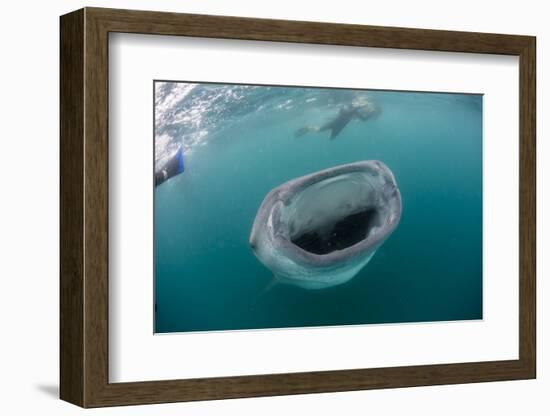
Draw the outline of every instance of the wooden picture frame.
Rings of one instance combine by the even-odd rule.
[[[61,77],[60,106],[61,165],[60,170],[60,395],[62,399],[83,407],[94,407],[326,392],[524,379],[536,378],[535,276],[536,222],[535,158],[536,99],[535,78],[535,37],[524,36],[428,30],[231,17],[90,8],[85,8],[60,17],[60,57]],[[519,360],[514,360],[280,374],[122,383],[110,383],[108,377],[108,222],[108,36],[110,32],[287,42],[509,55],[519,56],[520,181]]]

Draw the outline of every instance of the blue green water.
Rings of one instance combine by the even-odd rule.
[[[185,171],[155,188],[155,332],[172,332],[463,320],[482,319],[482,99],[480,95],[349,90],[157,82],[155,86],[155,153],[157,167],[179,146],[184,148]],[[403,208],[400,224],[367,265],[348,283],[321,290],[310,290],[283,284],[271,285],[273,274],[257,260],[248,243],[251,227],[262,200],[271,189],[291,179],[336,165],[371,159],[381,160],[392,170],[401,192]],[[380,117],[366,121],[352,120],[334,140],[329,140],[327,133],[311,133],[299,138],[294,137],[295,130],[306,125],[319,125],[335,117],[340,107],[362,95],[382,109]]]

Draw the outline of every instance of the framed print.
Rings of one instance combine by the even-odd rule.
[[[61,352],[61,399],[85,407],[92,407],[524,379],[536,376],[535,291],[535,37],[90,8],[61,16]]]

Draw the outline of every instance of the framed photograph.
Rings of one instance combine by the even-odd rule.
[[[535,106],[535,37],[526,36],[442,31],[122,10],[87,8],[61,16],[61,213],[60,398],[83,407],[93,407],[526,379],[536,377],[535,290]]]

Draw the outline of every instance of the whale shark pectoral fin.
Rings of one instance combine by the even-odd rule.
[[[278,279],[274,273],[272,277],[272,278],[256,297],[254,299],[250,307],[251,309],[255,307],[262,298],[274,287],[278,284]]]
[[[262,291],[261,293],[261,297],[262,296],[269,292],[272,288],[278,284],[278,279],[276,275],[274,273],[273,276],[271,280]]]

